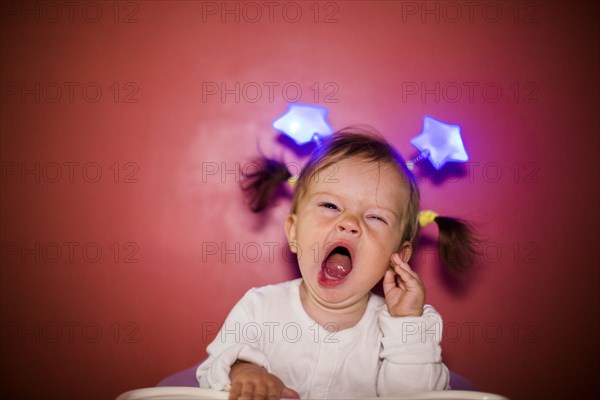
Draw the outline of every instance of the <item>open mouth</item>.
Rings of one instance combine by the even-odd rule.
[[[352,270],[352,256],[349,248],[344,245],[333,244],[330,248],[329,252],[323,261],[321,266],[321,270],[319,276],[319,282],[324,286],[336,286],[342,284],[346,279]]]

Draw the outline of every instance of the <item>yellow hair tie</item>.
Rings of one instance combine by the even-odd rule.
[[[287,179],[289,180],[287,180],[289,184],[292,188],[296,186],[295,185],[297,181],[298,177],[297,176],[293,176],[289,178]]]
[[[438,215],[437,213],[431,210],[423,210],[425,211],[420,211],[418,215],[418,222],[421,227],[424,227],[428,225],[433,222],[434,222],[434,220]]]

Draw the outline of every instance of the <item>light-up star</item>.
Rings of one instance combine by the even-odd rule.
[[[319,144],[319,138],[323,138],[332,135],[333,131],[326,120],[327,118],[328,110],[323,107],[295,103],[289,105],[286,113],[273,122],[273,127],[278,130],[287,135],[299,145],[302,145],[314,140]]]
[[[427,157],[436,169],[441,169],[446,162],[451,161],[463,162],[468,161],[469,157],[464,147],[460,134],[461,130],[460,126],[447,124],[425,115],[423,122],[423,128],[422,132],[410,141],[421,153],[413,162],[415,163]]]

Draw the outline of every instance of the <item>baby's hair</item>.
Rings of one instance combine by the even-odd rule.
[[[242,173],[242,189],[245,193],[247,197],[250,209],[254,212],[259,212],[267,208],[281,184],[286,181],[292,176],[284,163],[263,156],[258,158],[254,161],[257,167],[256,171],[250,172]]]
[[[396,166],[403,177],[402,183],[407,185],[408,193],[408,202],[404,211],[402,239],[401,243],[408,241],[414,245],[419,231],[418,215],[420,210],[420,193],[414,176],[399,153],[375,130],[358,127],[348,127],[336,132],[315,149],[307,163],[303,167],[296,181],[290,213],[296,213],[299,202],[307,190],[311,179],[317,174],[342,159],[357,158],[365,161]],[[439,251],[446,265],[454,272],[460,272],[471,266],[474,260],[476,240],[472,229],[468,223],[462,220],[445,216],[436,216],[434,220],[439,227]],[[242,173],[241,187],[245,194],[252,212],[264,211],[271,203],[278,187],[292,177],[285,163],[262,156],[254,162],[259,168],[251,173]]]

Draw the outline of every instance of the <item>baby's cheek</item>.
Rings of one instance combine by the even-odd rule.
[[[391,249],[391,254],[399,252],[401,248],[403,243],[402,240],[402,236],[400,235],[396,235],[394,239],[393,245]]]
[[[378,242],[380,245],[378,250],[381,251],[381,254],[385,254],[388,258],[393,254],[399,251],[401,244],[401,236],[390,232],[388,232],[385,234],[380,236]]]

